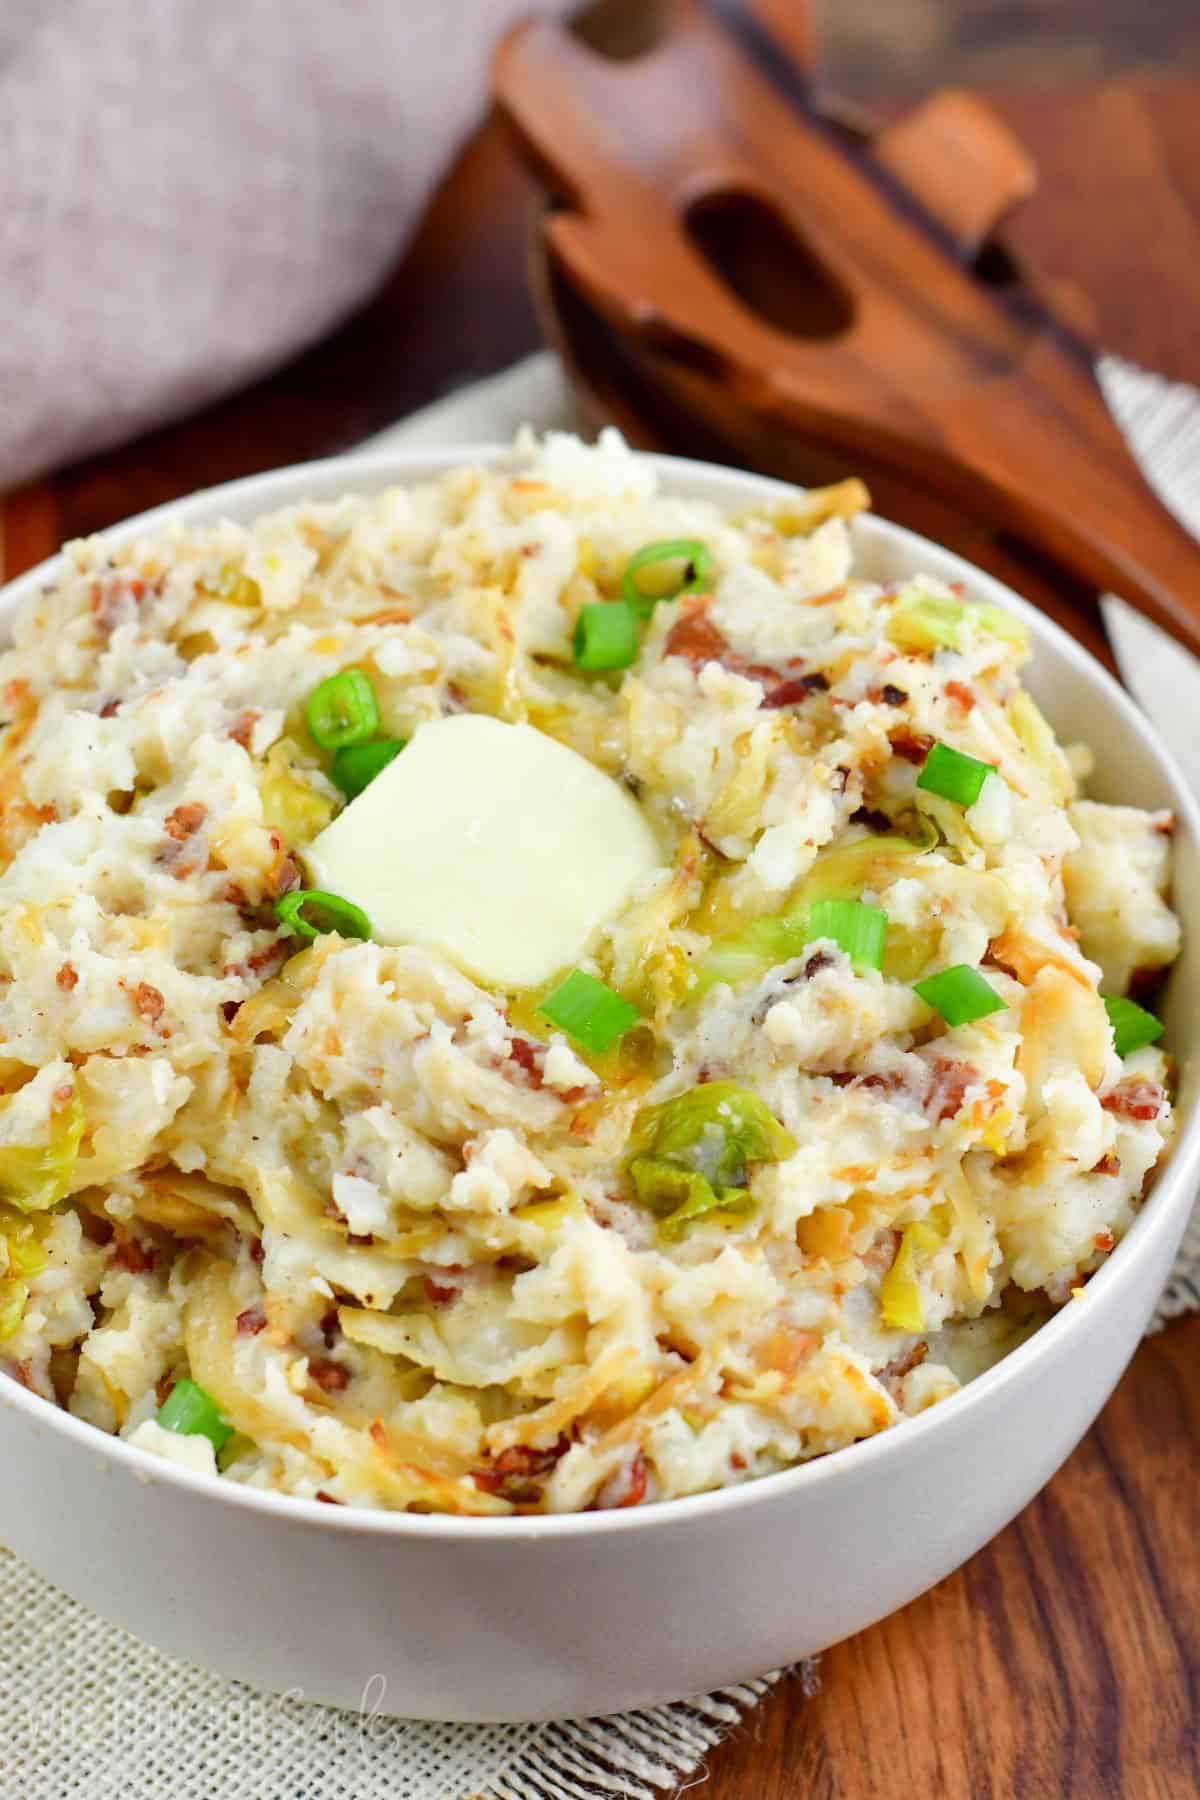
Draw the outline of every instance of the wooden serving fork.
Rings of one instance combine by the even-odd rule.
[[[1115,591],[1200,654],[1200,548],[1147,486],[1096,384],[1093,349],[1067,320],[1061,298],[1019,277],[998,285],[983,277],[1003,256],[995,226],[1035,185],[1035,170],[1009,131],[966,94],[943,93],[863,146],[785,97],[715,16],[700,0],[674,0],[669,31],[655,49],[632,61],[614,61],[593,53],[563,28],[539,22],[518,27],[501,46],[495,75],[499,103],[560,205],[544,221],[547,250],[558,274],[626,343],[719,387],[731,406],[776,429],[920,482],[1017,539],[1093,590]],[[742,254],[765,259],[782,238],[793,248],[775,285],[756,271],[757,305],[748,305],[703,246],[735,215]]]

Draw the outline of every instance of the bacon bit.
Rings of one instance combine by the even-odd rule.
[[[252,1262],[257,1266],[262,1267],[265,1252],[261,1238],[251,1238],[248,1242],[248,1253]]]
[[[79,977],[71,962],[65,962],[58,970],[55,978],[57,987],[64,992],[70,992],[76,987]]]
[[[515,1445],[503,1450],[493,1463],[494,1472],[503,1476],[530,1477],[549,1473],[571,1446],[568,1436],[560,1435],[553,1446],[546,1448],[524,1445]]]
[[[945,686],[945,692],[947,697],[955,701],[960,709],[967,713],[973,709],[976,703],[976,697],[971,689],[965,684],[957,680],[949,680]]]
[[[538,1060],[538,1055],[542,1047],[531,1040],[514,1035],[510,1044],[508,1060],[517,1065],[526,1073],[530,1087],[541,1089],[544,1084],[543,1072]]]
[[[198,830],[207,816],[207,807],[199,802],[183,803],[176,807],[164,822],[164,829],[169,837],[178,843],[184,842]]]
[[[282,853],[269,872],[264,885],[271,896],[277,899],[302,884],[303,877],[299,862],[289,853]],[[281,844],[273,832],[274,846],[278,852],[282,850]]]
[[[246,709],[235,716],[228,726],[226,736],[248,751],[254,727],[262,715],[256,709]]]
[[[730,645],[719,629],[708,620],[703,607],[692,606],[687,608],[671,627],[664,644],[664,656],[680,656],[698,670],[710,661],[722,662],[730,653]]]
[[[241,1009],[242,1001],[225,1001],[221,1007],[222,1014],[226,1024],[232,1024]]]
[[[804,604],[811,606],[823,606],[833,604],[845,597],[847,589],[844,584],[821,594],[807,597]]]
[[[513,1504],[535,1504],[541,1497],[540,1489],[534,1484],[536,1479],[549,1473],[570,1447],[570,1439],[561,1434],[555,1444],[548,1448],[518,1445],[505,1449],[489,1467],[473,1471],[472,1480],[480,1491],[501,1496]]]
[[[907,703],[909,697],[906,691],[892,683],[885,683],[880,692],[880,698],[883,703],[895,707],[901,706]]]
[[[342,1503],[333,1496],[323,1489],[315,1491],[314,1499],[319,1502],[330,1505],[341,1505]]]
[[[349,1384],[350,1372],[342,1365],[329,1359],[316,1359],[309,1362],[309,1375],[325,1393],[339,1393],[344,1391]]]
[[[1120,1159],[1114,1152],[1107,1152],[1088,1173],[1115,1176],[1120,1172]],[[1111,1244],[1107,1247],[1112,1248]]]
[[[291,942],[290,937],[280,937],[252,954],[241,962],[224,965],[223,974],[227,977],[243,977],[259,973],[274,964],[286,960]],[[240,1002],[233,1003],[236,1009]]]
[[[1177,829],[1177,816],[1172,810],[1156,817],[1152,820],[1152,829],[1159,834],[1166,835],[1172,834]]]
[[[341,1334],[340,1323],[337,1306],[333,1305],[327,1308],[318,1323],[318,1327],[326,1347],[332,1349],[336,1344]]]
[[[860,1088],[892,1093],[906,1091],[907,1085],[904,1076],[894,1073],[871,1073],[863,1076],[859,1083]]]
[[[924,1111],[938,1123],[955,1116],[961,1109],[966,1090],[980,1078],[978,1072],[971,1064],[938,1057],[933,1063],[931,1072],[932,1082],[924,1103]]]
[[[1144,1079],[1130,1078],[1120,1082],[1108,1094],[1101,1097],[1101,1107],[1122,1117],[1138,1120],[1154,1119],[1158,1117],[1164,1098],[1164,1091],[1157,1083]]]
[[[906,761],[918,766],[923,765],[934,743],[934,739],[927,734],[903,730],[888,736],[893,753]]]
[[[1105,1253],[1110,1252],[1114,1249],[1116,1240],[1113,1234],[1110,1230],[1105,1229],[1095,1234],[1093,1241],[1096,1249]]]
[[[241,1336],[254,1336],[266,1329],[267,1319],[263,1304],[258,1302],[238,1315],[236,1321],[236,1335]]]
[[[118,714],[122,701],[115,697],[104,702],[97,715],[102,719],[108,719]]]
[[[249,906],[248,898],[244,890],[240,885],[231,882],[226,885],[221,896],[222,900],[240,910]]]
[[[648,1483],[648,1472],[643,1452],[639,1449],[634,1455],[628,1466],[604,1482],[592,1502],[592,1510],[623,1509],[641,1504],[645,1500]]]
[[[898,1381],[927,1359],[929,1352],[928,1343],[920,1339],[906,1351],[891,1360],[875,1373],[881,1382]]]
[[[786,681],[765,693],[760,703],[761,708],[767,710],[777,709],[806,701],[814,693],[829,691],[829,680],[821,673],[815,672],[804,676]]]
[[[139,982],[133,993],[133,1004],[138,1014],[148,1022],[153,1024],[159,1021],[163,1013],[165,1005],[164,997],[156,987],[144,982]]]
[[[745,1457],[740,1452],[734,1451],[730,1453],[730,1467],[741,1472],[746,1469],[748,1465]]]
[[[466,691],[457,681],[448,680],[446,684],[446,696],[452,710],[462,710],[468,705],[468,697]]]
[[[154,1268],[155,1258],[153,1250],[148,1250],[133,1237],[118,1235],[110,1257],[112,1266],[134,1275],[146,1274]]]
[[[461,1297],[461,1287],[439,1283],[429,1276],[424,1276],[422,1284],[424,1293],[430,1304],[437,1307],[446,1305]]]

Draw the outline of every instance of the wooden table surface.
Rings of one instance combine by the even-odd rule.
[[[1147,1340],[1096,1427],[1036,1502],[973,1561],[911,1607],[826,1654],[814,1696],[789,1679],[711,1759],[707,1800],[898,1800],[927,1795],[955,1800],[1197,1796],[1200,1792],[1200,1315]],[[332,339],[269,381],[195,420],[8,496],[2,509],[7,574],[49,553],[60,541],[201,485],[342,448],[462,379],[500,367],[538,342],[523,273],[524,231],[532,193],[494,127],[470,145],[415,245],[377,300]],[[1022,133],[1043,167],[1044,185],[1014,229],[1020,249],[1041,272],[1072,280],[1086,295],[1100,341],[1175,378],[1200,382],[1200,81],[1140,79],[1065,95],[997,95],[996,106]]]

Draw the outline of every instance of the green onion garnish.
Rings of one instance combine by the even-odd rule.
[[[1107,995],[1102,997],[1113,1032],[1115,1050],[1118,1057],[1123,1059],[1134,1051],[1158,1040],[1164,1029],[1163,1023],[1152,1014],[1128,998]]]
[[[971,1022],[1007,1008],[1007,1004],[978,971],[969,965],[960,963],[914,984],[914,990],[926,1003],[939,1012],[947,1025],[951,1028]]]
[[[405,746],[405,740],[394,738],[377,738],[364,742],[345,745],[335,751],[331,766],[332,779],[349,800],[362,792]]]
[[[659,600],[673,600],[684,594],[702,591],[708,584],[712,567],[711,552],[699,540],[662,540],[645,545],[631,557],[622,575],[621,584],[623,600],[642,618],[648,618]],[[658,593],[645,593],[635,578],[646,567],[669,561],[683,561],[685,565],[682,580]]]
[[[337,933],[344,937],[371,938],[371,926],[366,914],[358,906],[339,896],[319,890],[295,889],[277,901],[275,910],[279,921],[301,937],[313,939],[328,933]]]
[[[573,643],[574,661],[581,670],[596,671],[628,668],[636,660],[640,642],[640,618],[633,606],[623,601],[588,603],[582,607],[576,624]]]
[[[995,771],[995,766],[960,752],[941,742],[936,742],[929,751],[916,784],[918,788],[931,792],[966,808],[977,802],[987,776]]]
[[[356,667],[342,671],[320,683],[309,698],[306,711],[306,722],[313,741],[322,748],[333,749],[364,742],[377,734],[380,722],[377,702],[373,686],[364,671]]]
[[[574,969],[537,1009],[541,1014],[593,1053],[603,1053],[641,1017],[639,1010],[600,980],[580,969]]]
[[[202,1435],[212,1443],[214,1450],[219,1453],[234,1434],[234,1428],[223,1418],[215,1401],[203,1388],[193,1381],[185,1379],[178,1381],[157,1413],[157,1422],[162,1428],[183,1436]]]
[[[884,910],[852,899],[826,899],[815,902],[810,909],[806,935],[806,940],[829,939],[836,943],[855,966],[881,970],[887,929],[887,915]]]

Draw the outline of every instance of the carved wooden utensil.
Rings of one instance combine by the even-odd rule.
[[[630,350],[722,394],[731,414],[922,484],[1009,532],[1092,589],[1115,591],[1200,653],[1200,549],[1147,487],[1095,383],[1092,350],[1065,321],[1061,299],[1020,280],[993,286],[970,261],[991,242],[990,264],[1003,263],[992,236],[999,219],[1033,188],[1034,169],[1006,129],[968,96],[943,94],[861,150],[786,100],[698,0],[675,0],[670,30],[656,49],[631,62],[598,57],[564,30],[544,23],[517,28],[497,60],[498,100],[562,206],[545,220],[546,247],[559,275]]]

